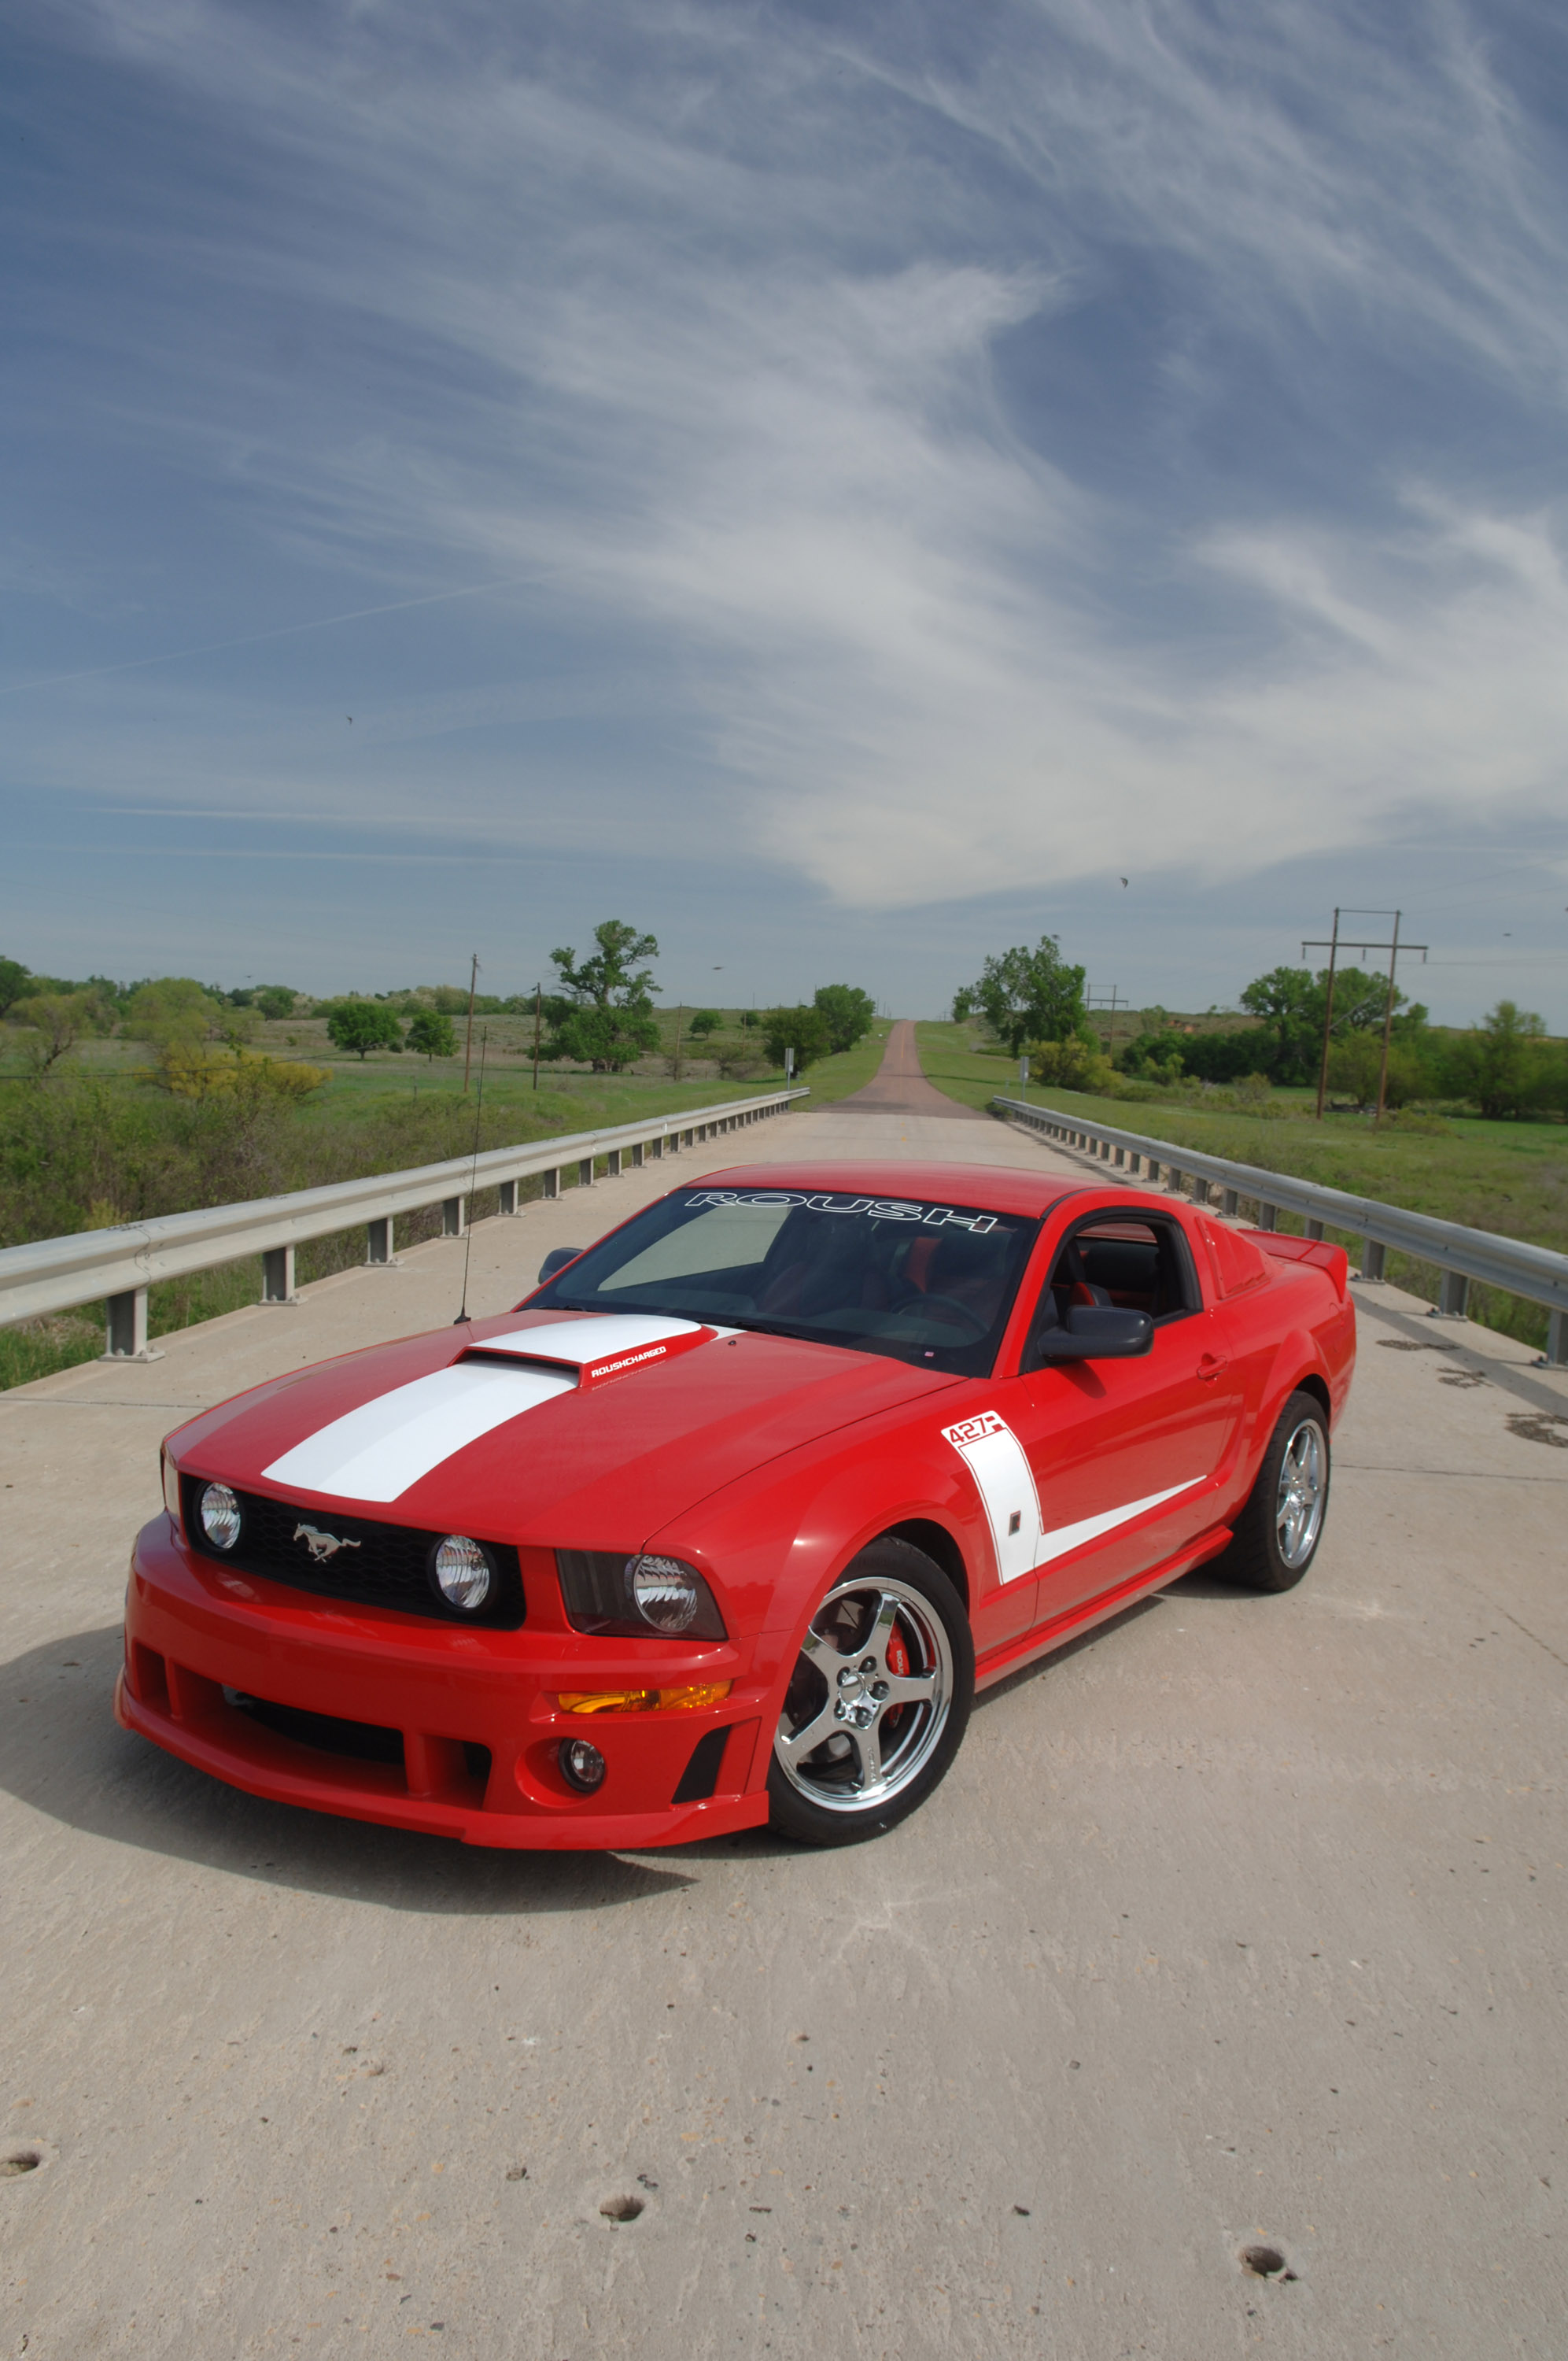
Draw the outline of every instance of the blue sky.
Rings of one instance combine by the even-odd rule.
[[[654,929],[668,996],[771,1001],[843,977],[901,1013],[937,1013],[988,951],[1051,929],[1101,992],[1206,1007],[1326,929],[1333,904],[1398,905],[1433,958],[1418,991],[1454,1022],[1509,994],[1568,1030],[1568,587],[1563,458],[1568,361],[1568,44],[1558,7],[1288,0],[905,0],[898,6],[714,1],[18,0],[1,80],[4,447],[0,458],[0,948],[37,968],[381,986],[463,974],[472,950],[504,993],[611,913]]]

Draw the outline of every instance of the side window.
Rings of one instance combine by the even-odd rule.
[[[1059,1323],[1074,1304],[1098,1304],[1145,1312],[1159,1325],[1201,1309],[1201,1294],[1190,1251],[1179,1224],[1157,1216],[1095,1215],[1070,1233],[1058,1250],[1036,1312],[1036,1331]]]

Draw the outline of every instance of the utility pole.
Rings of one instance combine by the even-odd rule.
[[[542,1009],[542,982],[536,983],[535,1023],[533,1039],[532,1070],[532,1089],[537,1092],[539,1085],[539,1073]]]
[[[1116,1015],[1119,1008],[1131,1006],[1130,1000],[1120,999],[1118,987],[1113,984],[1110,996],[1085,994],[1085,1005],[1091,1008],[1099,1007],[1109,1008],[1111,1012],[1111,1026],[1109,1037],[1109,1054],[1113,1055],[1116,1035]]]
[[[479,963],[477,952],[472,955],[471,976],[467,1012],[463,1095],[468,1091],[472,1044],[472,1028],[474,1016],[477,983]]]
[[[1315,1114],[1315,1119],[1321,1121],[1323,1115],[1331,1039],[1340,915],[1340,908],[1336,906],[1334,912],[1323,1036]],[[1305,942],[1302,947],[1304,958],[1309,947]]]
[[[1364,955],[1370,950],[1387,950],[1390,955],[1376,1123],[1380,1123],[1385,1107],[1392,1019],[1394,1010],[1396,961],[1401,948],[1408,952],[1419,951],[1424,964],[1430,946],[1407,942],[1402,947],[1399,940],[1400,911],[1335,908],[1332,936],[1327,943],[1321,939],[1304,940],[1301,947],[1303,960],[1311,949],[1330,948],[1331,957],[1316,1115],[1321,1121],[1326,1091],[1334,993],[1335,967],[1338,949],[1355,950]],[[1341,916],[1384,916],[1393,918],[1392,933],[1389,941],[1354,940],[1338,936]]]
[[[1393,923],[1388,977],[1388,986],[1382,1040],[1378,1095],[1374,1126],[1379,1126],[1385,1110],[1391,1030],[1395,996],[1395,971],[1398,954],[1399,927],[1401,913],[1396,910]]]

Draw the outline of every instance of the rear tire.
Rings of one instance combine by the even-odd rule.
[[[1315,1395],[1300,1390],[1289,1397],[1273,1432],[1253,1489],[1234,1524],[1232,1543],[1210,1568],[1217,1576],[1259,1593],[1283,1593],[1300,1582],[1316,1554],[1326,1513],[1330,1482],[1331,1453],[1327,1416]]]
[[[768,1778],[771,1826],[780,1835],[814,1846],[839,1845],[884,1832],[918,1808],[943,1778],[965,1733],[973,1693],[974,1656],[967,1613],[950,1580],[932,1560],[905,1542],[885,1537],[867,1546],[828,1587],[807,1628],[777,1724]]]

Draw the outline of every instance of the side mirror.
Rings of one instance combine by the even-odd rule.
[[[567,1246],[551,1250],[544,1257],[539,1269],[537,1284],[543,1285],[563,1268],[576,1259],[586,1249]]]
[[[1031,1343],[1027,1364],[1030,1367],[1075,1361],[1141,1356],[1152,1349],[1154,1320],[1146,1312],[1116,1307],[1075,1305],[1069,1308],[1064,1323],[1039,1331]]]

